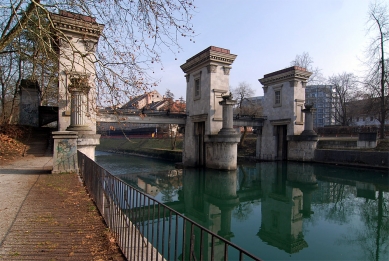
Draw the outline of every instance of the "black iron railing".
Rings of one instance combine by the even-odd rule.
[[[179,213],[142,192],[130,186],[111,174],[82,153],[78,151],[79,172],[90,194],[110,229],[113,233],[122,251],[128,260],[253,260],[261,260],[236,245],[191,220]]]

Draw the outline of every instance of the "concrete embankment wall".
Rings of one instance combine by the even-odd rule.
[[[328,163],[333,163],[337,164],[350,165],[370,167],[385,168],[389,168],[389,152],[369,151],[345,150],[323,149],[318,149],[315,151],[314,160],[315,162]]]
[[[333,149],[352,148],[357,148],[357,139],[353,139],[355,140],[319,140],[317,145],[317,149]]]
[[[142,151],[136,150],[138,151],[128,150],[107,150],[101,149],[99,150],[103,151],[122,154],[127,154],[145,157],[157,158],[174,162],[181,162],[182,160],[182,152],[180,151],[158,150],[160,149],[142,149]]]

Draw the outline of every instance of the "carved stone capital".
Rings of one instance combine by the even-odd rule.
[[[190,74],[187,74],[185,75],[186,79],[187,84],[188,83],[190,78]]]
[[[230,71],[230,69],[233,67],[229,66],[223,66],[224,75],[229,75]]]
[[[75,75],[70,78],[70,82],[71,82],[68,86],[68,90],[70,93],[77,92],[81,92],[85,94],[88,94],[91,87],[90,88],[89,81],[89,77],[85,75]]]
[[[94,52],[96,51],[97,43],[98,42],[84,40],[83,42],[85,47],[85,51],[90,52]]]
[[[69,49],[71,47],[70,42],[69,44],[70,38],[69,41],[65,39],[61,38],[60,38],[58,43],[59,47]]]
[[[297,87],[299,81],[295,79],[296,80],[293,80],[289,81],[290,85],[290,87]]]
[[[207,65],[207,72],[210,73],[215,73],[216,71],[217,65],[215,64],[211,64]]]

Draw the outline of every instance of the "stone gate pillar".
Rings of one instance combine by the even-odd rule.
[[[92,159],[94,159],[95,150],[95,146],[99,144],[100,135],[96,135],[96,93],[95,80],[96,76],[95,63],[96,62],[95,53],[99,38],[105,26],[97,23],[95,18],[62,10],[57,14],[51,13],[50,16],[55,27],[54,32],[57,36],[58,41],[54,44],[58,47],[59,78],[58,103],[59,108],[58,131],[76,131],[78,135],[77,144],[78,149]]]
[[[286,160],[289,156],[289,146],[288,137],[301,134],[304,128],[304,123],[302,110],[305,99],[305,87],[308,80],[312,73],[303,68],[297,66],[293,66],[288,68],[277,71],[267,74],[265,74],[263,78],[259,80],[263,87],[264,92],[263,107],[263,114],[267,116],[267,121],[265,121],[262,129],[261,148],[261,153],[260,158],[264,160]]]
[[[181,67],[185,75],[187,84],[186,99],[186,110],[188,116],[186,120],[184,148],[183,151],[183,165],[192,167],[197,166],[203,166],[212,167],[207,163],[211,162],[209,158],[213,154],[208,151],[213,141],[209,140],[210,135],[217,135],[223,126],[222,105],[218,103],[223,99],[222,95],[229,92],[229,74],[231,69],[231,65],[234,61],[237,55],[231,54],[230,50],[213,46],[210,46],[187,60]],[[215,165],[213,167],[221,168]]]
[[[39,127],[39,114],[38,109],[40,105],[40,93],[39,86],[37,81],[27,80],[23,79],[21,81],[19,93],[20,93],[19,110],[19,119],[18,121],[20,125],[24,125],[36,127]]]

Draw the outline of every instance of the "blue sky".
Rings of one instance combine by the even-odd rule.
[[[194,43],[185,38],[180,40],[182,49],[179,54],[174,55],[166,51],[162,56],[164,70],[158,72],[157,77],[162,80],[156,90],[163,94],[169,88],[174,94],[176,99],[182,96],[186,100],[186,82],[180,66],[189,58],[211,45],[228,49],[238,56],[233,64],[230,74],[230,86],[235,87],[241,82],[246,81],[256,91],[255,96],[263,95],[262,86],[258,81],[265,74],[288,67],[297,54],[308,52],[313,59],[315,67],[319,67],[324,77],[344,72],[352,72],[358,75],[363,76],[363,66],[362,62],[365,58],[365,51],[369,38],[366,33],[367,14],[370,1],[366,0],[195,0],[196,12],[193,21],[194,28],[197,35],[194,39]]]

